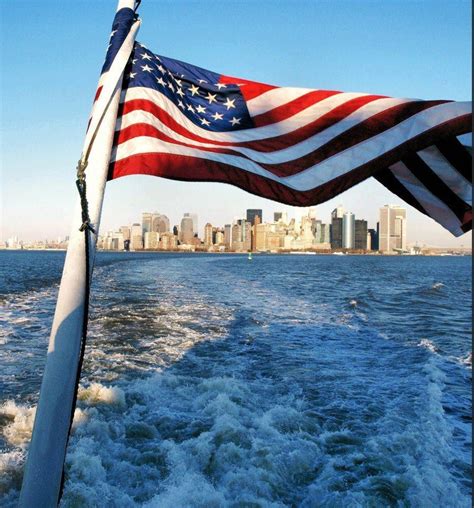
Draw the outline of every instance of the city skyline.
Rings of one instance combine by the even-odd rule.
[[[143,4],[141,9],[144,20],[139,39],[156,41],[155,51],[226,73],[280,85],[378,93],[399,97],[465,100],[471,97],[471,2],[401,2],[378,3],[375,14],[372,2],[360,2],[356,11],[348,2],[298,2],[298,22],[287,23],[295,7],[291,2],[273,3],[223,3],[216,9],[208,9],[205,19],[201,19],[199,4],[188,3]],[[54,4],[25,1],[5,5],[1,53],[15,79],[2,81],[2,124],[7,127],[2,134],[2,196],[0,233],[2,241],[14,235],[30,240],[69,234],[77,192],[74,183],[76,167],[116,2],[93,3],[93,11],[73,2],[65,11]],[[101,232],[118,226],[128,217],[137,215],[144,209],[167,210],[171,221],[177,221],[180,214],[188,208],[213,222],[222,216],[227,222],[239,213],[240,208],[278,210],[281,206],[226,185],[176,182],[141,175],[118,180],[107,184]],[[373,221],[370,210],[399,200],[374,181],[367,181],[328,202],[317,206],[326,214],[341,200],[357,215]],[[458,246],[471,244],[471,232],[457,239],[433,221],[406,205],[420,241],[438,246]],[[221,44],[209,44],[201,39],[203,31],[218,40]],[[56,30],[46,30],[38,20],[47,18]],[[391,30],[398,34],[397,40],[386,39]],[[184,28],[188,34],[187,42],[178,36]],[[73,16],[76,27],[71,31],[68,21]],[[416,240],[408,230],[407,242]],[[160,28],[160,38],[156,40],[156,26]],[[316,50],[300,52],[309,45]],[[35,76],[35,86],[31,87],[31,75]],[[288,58],[274,58],[283,53]]]

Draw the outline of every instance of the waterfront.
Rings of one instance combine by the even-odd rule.
[[[470,381],[471,257],[297,256],[232,256],[137,253],[99,253],[93,286],[90,331],[76,421],[68,455],[64,506],[134,506],[228,506],[235,502],[243,506],[470,506],[471,414]],[[37,398],[64,252],[0,252],[4,279],[0,293],[3,305],[0,386],[1,506],[14,506],[21,477],[21,467]]]

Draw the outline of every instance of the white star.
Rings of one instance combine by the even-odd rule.
[[[221,88],[226,88],[226,85],[221,83],[218,83],[214,86],[218,87],[219,90],[221,90]]]
[[[142,69],[145,73],[145,71],[147,72],[151,72],[152,70],[152,68],[147,65],[143,66],[141,66]]]
[[[201,118],[200,120],[202,125],[204,125],[209,126],[210,124],[210,122],[204,118]]]
[[[183,86],[182,85],[182,81],[173,77],[174,80],[179,87]]]
[[[233,126],[238,125],[240,124],[240,120],[242,119],[234,117],[233,116],[232,120],[229,120],[229,121],[232,125]]]
[[[115,34],[117,31],[118,30],[112,30],[111,35],[110,33],[110,38],[112,38]]]
[[[199,88],[193,84],[188,90],[191,92],[192,96],[193,96],[199,93]]]
[[[156,55],[155,54],[155,59],[161,62],[161,59]]]
[[[162,64],[158,65],[157,64],[157,69],[162,73],[164,74],[165,73],[165,69],[160,65]]]
[[[128,74],[128,77],[129,79],[133,79],[135,77],[136,73],[129,72],[131,73]]]
[[[208,81],[201,79],[199,80],[198,80],[200,84],[204,83],[208,83],[206,82]]]
[[[227,110],[232,109],[230,108],[235,108],[234,101],[235,103],[235,99],[231,100],[229,99],[231,98],[227,98],[226,103],[225,101],[224,106],[226,106]]]
[[[166,84],[164,80],[160,77],[161,78],[157,78],[157,82],[163,86],[167,85]]]
[[[217,112],[215,113],[213,113],[215,114],[210,116],[212,116],[214,120],[222,120],[223,118],[223,114],[221,114]]]
[[[185,95],[181,88],[178,88],[177,92],[176,93],[182,97]]]
[[[137,59],[132,59],[132,65],[134,65],[137,61]]]
[[[178,106],[182,108],[183,109],[185,109],[184,106],[183,102],[180,100],[178,102]]]
[[[167,85],[172,91],[174,91],[174,87],[171,82],[168,82]]]
[[[142,53],[144,54],[141,54],[141,58],[145,60],[150,60],[152,59],[150,55],[146,53]]]
[[[194,113],[195,112],[193,107],[191,106],[193,105],[188,105],[187,107],[188,111],[190,111]]]
[[[198,105],[196,109],[197,112],[200,113],[204,113],[206,112],[206,108],[200,105]]]
[[[212,102],[217,102],[216,99],[216,94],[212,94],[209,92],[207,97],[206,98],[209,102],[209,104],[212,104]]]

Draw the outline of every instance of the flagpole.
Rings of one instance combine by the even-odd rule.
[[[136,21],[118,53],[104,81],[99,99],[95,103],[82,155],[87,158],[87,196],[90,224],[95,233],[80,230],[84,222],[80,200],[74,208],[73,223],[58,296],[48,349],[47,357],[27,460],[25,467],[19,505],[23,508],[56,506],[59,501],[65,456],[75,402],[82,355],[82,342],[88,283],[91,279],[104,194],[120,97],[123,70],[133,48],[133,44],[140,22]],[[136,0],[119,0],[117,10],[125,8],[135,9]],[[86,254],[86,235],[89,235],[89,263]]]

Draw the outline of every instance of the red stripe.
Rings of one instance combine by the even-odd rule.
[[[329,91],[312,91],[287,103],[252,118],[255,127],[260,127],[281,121],[286,119],[329,97],[336,95],[341,92]]]
[[[99,97],[103,88],[103,86],[99,86],[97,90],[94,98],[94,102],[97,101],[97,100]]]
[[[273,89],[278,88],[277,86],[251,81],[235,77],[226,76],[222,75],[219,82],[225,84],[237,84],[241,85],[240,90],[246,101],[250,100],[259,96],[268,91]]]

